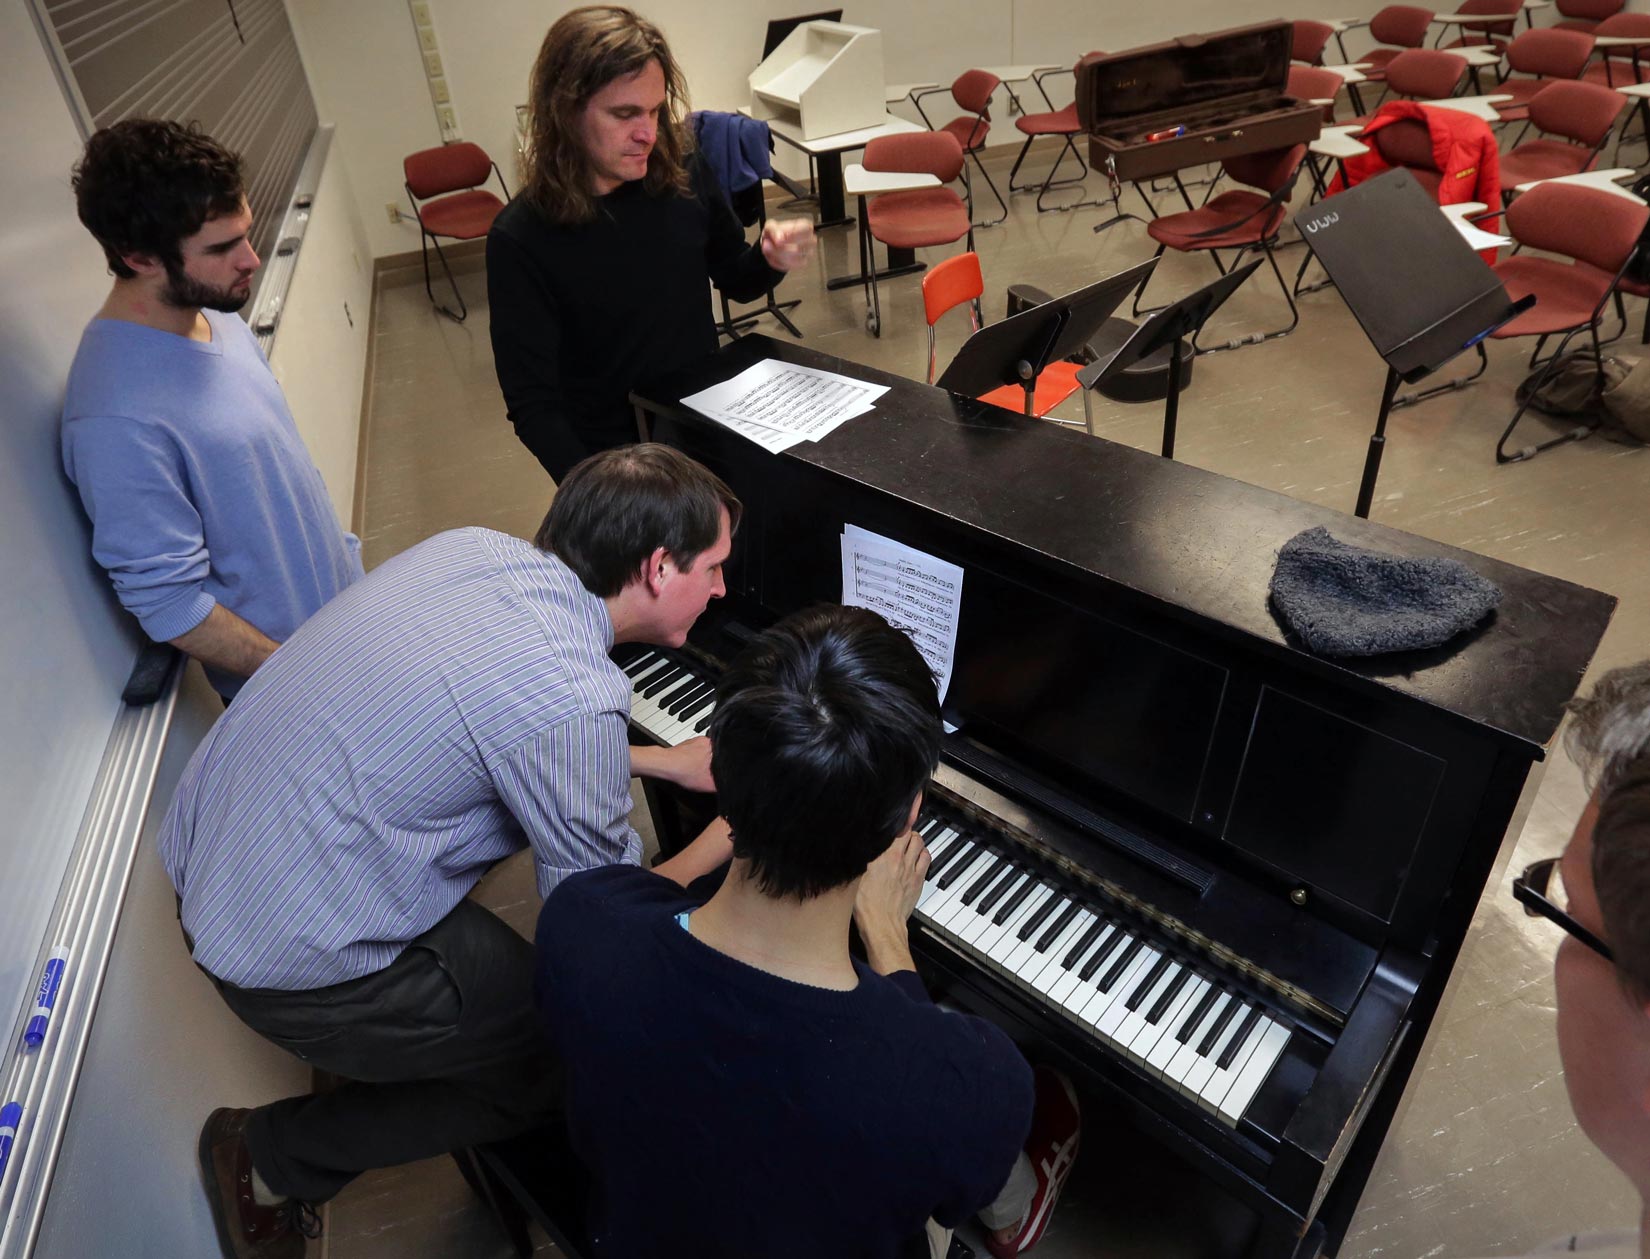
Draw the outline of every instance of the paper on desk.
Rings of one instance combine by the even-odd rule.
[[[763,360],[731,379],[682,399],[683,403],[776,452],[802,440],[820,440],[843,423],[872,409],[872,405],[889,387],[861,381],[840,374],[774,360]]]
[[[909,632],[936,677],[940,700],[946,696],[954,660],[963,576],[963,568],[848,523],[842,536],[843,604],[874,610],[895,626]]]

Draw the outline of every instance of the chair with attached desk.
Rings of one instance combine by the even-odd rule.
[[[1587,66],[1582,79],[1613,89],[1650,80],[1650,67],[1644,64],[1644,55],[1650,48],[1650,13],[1620,13],[1602,20],[1593,31],[1598,59]],[[1616,44],[1608,42],[1615,39],[1643,41],[1642,45],[1638,43]]]
[[[928,327],[928,360],[927,383],[934,384],[937,367],[936,324],[945,314],[961,305],[968,304],[973,331],[977,331],[984,325],[981,302],[984,290],[983,277],[978,256],[972,250],[937,263],[924,275],[922,283],[926,323]],[[1080,364],[1059,360],[1046,364],[1035,380],[1031,414],[1040,419],[1078,390],[1077,373],[1082,369]],[[980,395],[980,400],[1013,411],[1024,411],[1024,389],[1014,385],[1004,385]]]
[[[1335,33],[1335,28],[1324,22],[1307,19],[1291,21],[1291,60],[1307,66],[1318,66],[1322,64],[1324,50]]]
[[[1591,32],[1604,20],[1621,12],[1625,6],[1625,0],[1557,0],[1557,7],[1562,19],[1554,24],[1554,29],[1561,29]]]
[[[1520,121],[1528,118],[1528,104],[1535,94],[1551,82],[1580,79],[1594,50],[1594,37],[1584,32],[1551,28],[1527,30],[1512,41],[1505,54],[1510,73],[1497,88],[1497,93],[1511,96],[1512,100],[1497,106],[1501,121]]]
[[[1467,73],[1467,62],[1457,54],[1434,49],[1411,49],[1399,52],[1386,66],[1383,96],[1425,101],[1453,96]],[[1367,122],[1373,113],[1352,121]]]
[[[971,202],[944,185],[966,178],[963,149],[953,133],[939,131],[878,138],[866,145],[863,163],[865,171],[931,176],[941,185],[878,193],[864,200],[861,221],[861,259],[867,298],[866,326],[873,336],[880,337],[880,293],[871,242],[876,240],[896,250],[945,245],[967,238],[969,251],[973,250]]]
[[[1079,202],[1073,205],[1045,207],[1044,198],[1050,189],[1083,183],[1087,174],[1087,167],[1074,139],[1083,133],[1075,100],[1065,107],[1036,113],[1022,113],[1015,121],[1016,129],[1026,137],[1011,169],[1008,183],[1011,192],[1037,191],[1037,210],[1043,213],[1046,209],[1069,210],[1091,202]],[[1062,139],[1062,147],[1055,162],[1049,169],[1040,185],[1017,185],[1015,178],[1034,141],[1045,136],[1055,136]],[[1076,176],[1057,179],[1057,174],[1069,152],[1076,161],[1079,172]],[[1037,85],[1047,101],[1047,94],[1043,84],[1046,78],[1068,73],[1075,75],[1076,66],[1069,71],[1059,70],[1047,72],[1036,79]],[[1089,52],[1088,56],[1101,56],[1101,52]]]
[[[1513,300],[1534,294],[1536,305],[1490,334],[1496,340],[1535,336],[1537,341],[1530,365],[1543,369],[1531,382],[1495,448],[1498,463],[1522,461],[1549,447],[1588,436],[1598,421],[1508,454],[1507,444],[1534,397],[1556,367],[1572,339],[1586,332],[1600,375],[1604,369],[1598,323],[1639,244],[1650,212],[1643,202],[1599,189],[1560,182],[1545,182],[1516,198],[1504,213],[1507,232],[1522,247],[1560,256],[1556,258],[1517,254],[1497,262],[1492,268]],[[1540,353],[1550,337],[1560,338],[1553,352],[1543,360]]]
[[[1208,252],[1223,276],[1229,269],[1220,258],[1219,250],[1234,249],[1233,268],[1250,252],[1261,252],[1270,265],[1291,312],[1290,322],[1282,328],[1237,338],[1223,345],[1204,347],[1193,336],[1193,353],[1203,354],[1255,344],[1289,335],[1298,324],[1299,316],[1290,288],[1279,271],[1274,253],[1299,170],[1306,156],[1306,145],[1231,157],[1221,162],[1221,173],[1242,186],[1216,195],[1196,209],[1155,218],[1147,226],[1148,235],[1158,242],[1157,257],[1172,248],[1179,252]],[[1134,315],[1142,314],[1139,303],[1146,286],[1144,281],[1134,295]]]
[[[1326,124],[1334,122],[1335,100],[1346,82],[1340,74],[1318,67],[1298,64],[1290,66],[1286,82],[1286,94],[1297,99],[1323,102],[1323,116]]]
[[[1384,81],[1389,63],[1406,49],[1420,49],[1425,47],[1427,34],[1435,16],[1432,10],[1406,5],[1389,5],[1377,12],[1369,22],[1369,32],[1379,45],[1359,58],[1360,63],[1367,63],[1364,77],[1373,82]]]
[[[1543,136],[1520,144],[1500,158],[1503,193],[1507,198],[1518,185],[1592,170],[1627,101],[1620,93],[1594,83],[1559,81],[1550,83],[1528,101],[1529,124]]]
[[[951,134],[959,143],[966,157],[971,157],[998,202],[1002,212],[998,218],[974,225],[983,227],[996,225],[1005,221],[1008,214],[1007,204],[991,179],[979,157],[991,129],[989,110],[991,98],[1002,81],[997,75],[981,68],[964,71],[949,87],[913,93],[911,100],[931,130]],[[947,91],[957,106],[965,112],[941,127],[935,128],[921,104],[923,98]]]
[[[439,243],[440,237],[462,240],[484,239],[510,195],[496,163],[475,143],[463,142],[418,151],[404,158],[404,185],[421,231],[421,256],[426,292],[438,312],[459,323],[467,319],[467,306]],[[459,308],[455,311],[434,299],[427,253],[432,243]],[[489,172],[497,178],[505,200],[480,186],[488,182]]]
[[[1504,16],[1504,20],[1487,20],[1483,22],[1452,23],[1458,27],[1458,36],[1445,44],[1444,38],[1449,28],[1448,24],[1441,31],[1435,46],[1442,48],[1469,47],[1487,45],[1493,46],[1497,53],[1503,54],[1516,34],[1516,19],[1522,8],[1522,0],[1462,0],[1456,11],[1457,15],[1480,15],[1492,19]]]

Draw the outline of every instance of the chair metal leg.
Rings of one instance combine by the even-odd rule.
[[[1049,170],[1038,192],[1036,206],[1038,212],[1064,212],[1104,204],[1101,198],[1080,199],[1070,204],[1048,206],[1043,203],[1049,191],[1059,188],[1084,185],[1087,179],[1088,169],[1069,135],[1062,139],[1062,147],[1055,163]],[[1055,178],[1062,166],[1068,152],[1075,158],[1080,174],[1073,177]]]
[[[1157,308],[1142,311],[1140,301],[1149,283],[1151,277],[1149,272],[1140,282],[1133,294],[1131,310],[1135,318],[1154,313]],[[1168,246],[1159,244],[1153,258],[1161,258]]]
[[[1584,329],[1576,327],[1565,334],[1554,353],[1547,359],[1541,371],[1531,383],[1508,425],[1501,435],[1496,446],[1496,460],[1498,464],[1527,461],[1539,453],[1552,447],[1588,437],[1602,422],[1595,418],[1591,423],[1578,426],[1558,436],[1536,444],[1522,447],[1510,455],[1506,449],[1507,443],[1539,390],[1553,374],[1569,341]],[[1584,326],[1592,335],[1597,372],[1602,376],[1602,352],[1598,342],[1596,321]]]
[[[972,224],[977,227],[987,227],[999,225],[1004,222],[1008,216],[1008,206],[983,165],[976,151],[969,155],[998,202],[1002,212],[997,218]]]
[[[467,306],[457,285],[437,238],[428,232],[421,230],[421,246],[426,241],[435,248],[436,254],[459,306],[459,310],[455,312],[450,307],[440,304],[433,295],[427,258],[428,254],[427,248],[421,250],[423,261],[425,283],[427,294],[438,312],[459,323],[464,322],[467,317]]]
[[[1487,354],[1482,341],[1475,348],[1479,362],[1478,369],[1466,376],[1457,378],[1411,393],[1399,396],[1393,401],[1391,409],[1394,410],[1414,405],[1438,395],[1459,390],[1469,387],[1482,377],[1488,366]]]
[[[1223,345],[1203,346],[1198,343],[1198,338],[1204,329],[1199,328],[1192,338],[1192,348],[1195,356],[1237,349],[1247,345],[1258,344],[1289,335],[1298,326],[1299,312],[1290,289],[1277,264],[1272,241],[1263,241],[1256,245],[1246,246],[1240,250],[1232,265],[1236,267],[1241,261],[1244,254],[1258,248],[1263,252],[1277,281],[1291,312],[1291,318],[1288,324],[1282,328],[1260,333],[1254,333],[1230,340]]]

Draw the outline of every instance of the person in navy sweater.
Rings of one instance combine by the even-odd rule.
[[[252,224],[241,159],[195,128],[166,120],[130,119],[99,130],[89,140],[73,179],[79,217],[103,249],[114,279],[109,296],[85,330],[69,375],[61,430],[62,459],[92,523],[92,548],[122,603],[152,640],[172,643],[202,662],[214,687],[227,699],[317,609],[362,574],[359,541],[341,529],[328,493],[251,329],[235,315],[250,298],[259,260],[248,238]]]
[[[935,1006],[914,969],[906,929],[929,859],[912,826],[942,738],[933,676],[909,638],[866,609],[823,606],[792,615],[758,637],[722,678],[710,730],[719,806],[733,835],[731,867],[684,887],[644,868],[613,866],[568,877],[548,898],[537,929],[536,999],[566,1069],[569,1137],[594,1180],[588,1222],[591,1255],[612,1259],[665,1255],[729,1259],[945,1255],[951,1227],[990,1205],[987,1227],[1007,1226],[1006,1241],[1038,1235],[1053,1194],[1020,1154],[1033,1119],[1033,1073],[1011,1041],[991,1023]],[[864,943],[864,962],[850,954],[850,921]]]

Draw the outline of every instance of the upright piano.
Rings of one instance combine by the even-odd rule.
[[[644,431],[713,467],[746,505],[727,573],[728,596],[707,611],[681,652],[633,647],[618,657],[634,681],[633,721],[644,735],[675,744],[705,728],[719,666],[774,618],[841,594],[840,534],[851,523],[918,548],[965,569],[954,671],[944,706],[951,733],[919,822],[934,859],[913,923],[913,947],[926,978],[951,1001],[982,1012],[1134,1113],[1138,1127],[1255,1212],[1250,1253],[1294,1257],[1336,1252],[1504,839],[1515,835],[1533,778],[1614,609],[1612,597],[796,346],[752,335],[633,396]],[[1294,644],[1268,608],[1267,587],[1279,545],[1315,524],[1352,543],[1410,555],[1454,555],[1500,585],[1505,598],[1490,623],[1439,650],[1356,661],[1318,659]],[[873,412],[777,456],[694,414],[680,400],[767,357],[802,363],[891,386]]]

